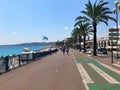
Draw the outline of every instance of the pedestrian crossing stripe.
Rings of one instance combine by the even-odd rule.
[[[89,60],[92,60],[92,63],[105,72],[112,77],[120,82],[120,75],[117,73],[104,66],[92,59]]]
[[[90,78],[88,74],[82,65],[83,64],[77,64],[78,69],[80,74],[82,78],[82,80],[87,90],[89,90],[89,88],[87,84],[90,83],[94,83],[91,78]]]
[[[77,59],[77,62],[80,62],[82,65],[83,61],[87,63],[92,63],[93,64],[108,74],[112,77],[120,82],[120,75],[116,72],[113,71],[106,67],[102,65],[98,62],[93,59],[89,58],[85,58],[84,60],[83,58],[81,62],[81,59]]]
[[[82,64],[88,74],[92,80],[96,83],[108,83],[102,76],[101,77],[99,73],[98,73],[91,67],[86,63],[84,63]]]
[[[102,63],[99,64],[104,65],[102,66],[106,67],[111,70],[119,74],[120,76],[120,71],[107,65]]]
[[[84,79],[86,83],[94,83],[91,78],[90,78],[88,74],[82,65],[83,64],[77,64],[78,66],[78,70],[79,70],[81,75]]]
[[[97,67],[93,64],[88,64],[98,73],[107,81],[112,84],[120,84],[120,82],[119,82],[106,73],[102,70]]]
[[[94,72],[92,75],[89,73],[92,73],[87,71],[90,69],[85,68],[85,63],[87,65],[88,64],[96,73],[101,74],[97,72],[98,69],[102,70],[102,74],[104,71],[108,76],[109,74],[109,78],[106,80],[110,83],[98,83],[94,82],[95,80],[92,81],[95,83],[87,83],[87,90],[120,90],[120,83],[119,85],[120,81],[120,76],[116,71],[115,73],[113,69],[112,71],[109,67],[106,67],[100,63],[90,58],[87,58],[83,59],[78,59],[76,60],[78,67],[81,63],[81,66],[82,64],[85,69],[85,71],[86,69],[89,76],[90,74],[90,78],[94,79],[93,78],[95,77],[91,76],[95,74]],[[100,75],[103,76],[101,77],[105,79],[106,77],[104,75]],[[97,67],[97,70],[93,69]],[[113,79],[108,79],[111,78]],[[99,75],[98,76],[99,78]]]

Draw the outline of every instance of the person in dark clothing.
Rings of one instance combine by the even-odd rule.
[[[66,52],[68,56],[69,53],[69,47],[66,47]]]
[[[65,52],[65,47],[63,47],[62,49],[63,55]]]

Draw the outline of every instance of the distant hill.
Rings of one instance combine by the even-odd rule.
[[[39,46],[37,45],[44,46],[55,45],[57,43],[55,42],[30,42],[32,43],[27,43],[15,44],[11,46],[17,46],[15,45],[19,46],[17,45],[24,46]],[[6,46],[10,46],[8,45],[3,45]],[[4,46],[2,45],[0,45],[0,46]]]
[[[43,42],[34,42],[30,43],[22,43],[17,45],[29,45],[34,46],[32,45],[37,46],[39,45],[42,46],[55,45],[57,43],[55,42],[47,42],[49,43]]]

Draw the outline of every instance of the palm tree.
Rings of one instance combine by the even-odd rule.
[[[73,37],[68,37],[70,38],[66,38],[65,42],[66,46],[69,46],[67,47],[71,46],[72,42],[73,44]]]
[[[72,32],[72,36],[78,44],[79,41],[79,45],[77,45],[80,51],[81,51],[81,39],[82,35],[80,30],[77,26],[76,28],[74,28]]]
[[[77,19],[79,18],[76,18],[77,23],[76,21],[75,26],[79,26],[82,36],[83,34],[84,40],[84,53],[86,53],[86,37],[89,33],[92,27],[91,28],[90,23],[86,22],[85,21],[82,16],[81,18]]]
[[[97,25],[101,22],[106,23],[104,24],[108,25],[108,20],[112,20],[116,22],[116,20],[112,17],[109,16],[109,14],[112,14],[112,10],[111,12],[110,9],[104,5],[110,4],[107,2],[102,1],[104,0],[100,0],[97,4],[97,1],[92,5],[91,1],[89,0],[87,4],[85,4],[86,8],[86,10],[85,11],[81,11],[81,14],[82,12],[85,16],[84,17],[83,16],[84,20],[88,21],[92,24],[93,28],[94,35],[93,46],[93,55],[96,56],[97,54],[96,50],[97,46],[97,33],[96,35],[97,31]],[[81,16],[80,17],[76,17],[78,18],[82,17]]]

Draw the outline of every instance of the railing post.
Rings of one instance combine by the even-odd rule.
[[[21,66],[21,63],[20,60],[21,62],[20,58],[20,54],[18,55],[19,59],[18,57],[19,61],[18,59],[19,63],[19,66]]]
[[[8,72],[9,70],[9,56],[6,56],[5,59],[6,66],[5,67],[5,71]]]
[[[32,56],[34,62],[35,59],[35,53],[33,51]]]

